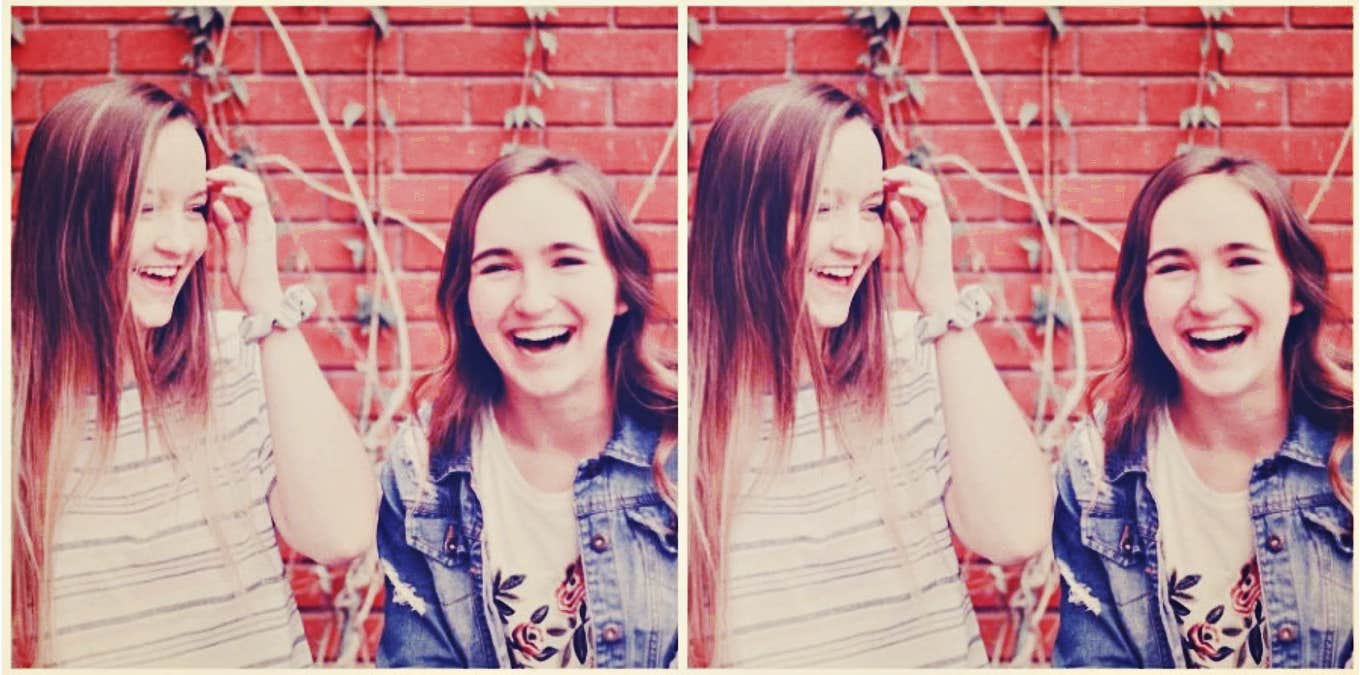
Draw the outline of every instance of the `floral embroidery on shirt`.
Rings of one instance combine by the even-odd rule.
[[[522,668],[584,666],[593,667],[592,636],[587,607],[585,577],[580,557],[566,567],[562,580],[557,584],[551,598],[522,598],[514,591],[526,582],[525,574],[503,575],[503,570],[497,570],[493,579],[493,603],[506,630],[505,637],[513,668]],[[535,607],[526,618],[522,610]]]
[[[1191,667],[1269,667],[1269,656],[1266,646],[1266,625],[1259,570],[1254,557],[1240,569],[1237,581],[1226,591],[1226,602],[1216,603],[1216,598],[1196,596],[1201,590],[1212,595],[1212,590],[1200,588],[1201,574],[1180,575],[1178,570],[1172,570],[1169,582],[1169,600],[1177,622],[1187,665]],[[1211,606],[1202,617],[1191,616],[1204,606]]]

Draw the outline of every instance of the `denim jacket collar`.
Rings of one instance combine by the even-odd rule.
[[[649,468],[659,439],[658,432],[644,426],[625,413],[619,412],[615,416],[612,434],[601,456],[615,459],[624,463],[643,468]],[[430,453],[430,477],[436,483],[444,482],[453,474],[471,474],[471,457],[470,438],[458,439],[452,450]]]

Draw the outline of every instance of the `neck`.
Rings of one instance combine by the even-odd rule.
[[[1283,442],[1289,427],[1289,408],[1282,378],[1274,386],[1261,388],[1229,398],[1218,398],[1207,396],[1183,386],[1180,399],[1170,405],[1171,419],[1182,442],[1207,450],[1227,451],[1260,458],[1275,454]]]
[[[509,387],[501,401],[493,406],[493,410],[502,435],[508,442],[528,451],[553,451],[575,456],[582,459],[599,455],[612,435],[614,419],[614,402],[609,389],[602,379],[592,386],[574,389],[568,393],[547,397],[535,397]]]

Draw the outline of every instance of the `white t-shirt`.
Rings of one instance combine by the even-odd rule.
[[[68,667],[288,667],[311,665],[312,658],[278,547],[266,497],[275,475],[257,345],[242,346],[238,331],[240,312],[220,312],[216,317],[218,343],[214,351],[212,405],[221,440],[221,460],[245,476],[238,488],[217,490],[224,511],[243,510],[246,524],[223,529],[234,553],[242,592],[227,573],[219,546],[209,528],[195,481],[178,471],[156,432],[148,438],[142,425],[140,397],[135,387],[123,391],[119,403],[119,422],[112,461],[89,491],[74,499],[56,522],[51,550],[53,637],[51,655],[57,665]],[[94,443],[93,416],[86,423],[85,445],[77,467],[88,466]]]
[[[1167,411],[1163,409],[1148,430],[1149,490],[1158,506],[1159,546],[1170,601],[1187,664],[1196,667],[1269,667],[1269,650],[1260,576],[1257,569],[1248,490],[1221,493],[1204,484],[1188,461]]]
[[[740,496],[730,529],[727,630],[722,667],[973,667],[988,663],[968,591],[962,581],[943,504],[943,494],[949,479],[949,463],[932,348],[918,346],[912,338],[916,313],[900,312],[893,316],[898,353],[893,362],[890,404],[899,432],[895,446],[901,471],[895,482],[910,572],[905,574],[903,560],[886,526],[878,493],[850,465],[850,457],[829,432],[824,453],[815,392],[810,386],[799,391],[788,467],[756,491]],[[767,413],[761,439],[768,443],[771,430]],[[908,518],[906,511],[921,509],[921,518]]]
[[[587,604],[585,579],[578,543],[573,491],[545,492],[526,482],[509,455],[493,414],[488,410],[479,426],[479,439],[472,444],[473,486],[482,507],[487,595],[502,623],[511,661],[515,667],[538,668],[593,667],[593,634]]]

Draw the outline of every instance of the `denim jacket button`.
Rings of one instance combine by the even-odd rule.
[[[1293,625],[1287,624],[1280,627],[1276,634],[1276,639],[1280,642],[1292,642],[1296,637],[1296,630]]]
[[[609,542],[606,536],[602,534],[596,534],[591,538],[590,545],[592,550],[598,553],[603,553],[609,549]]]
[[[617,624],[609,624],[604,627],[601,636],[605,643],[617,643],[622,637],[622,630]]]
[[[1273,553],[1280,553],[1284,548],[1284,543],[1282,537],[1277,534],[1270,534],[1266,544],[1269,551]]]

